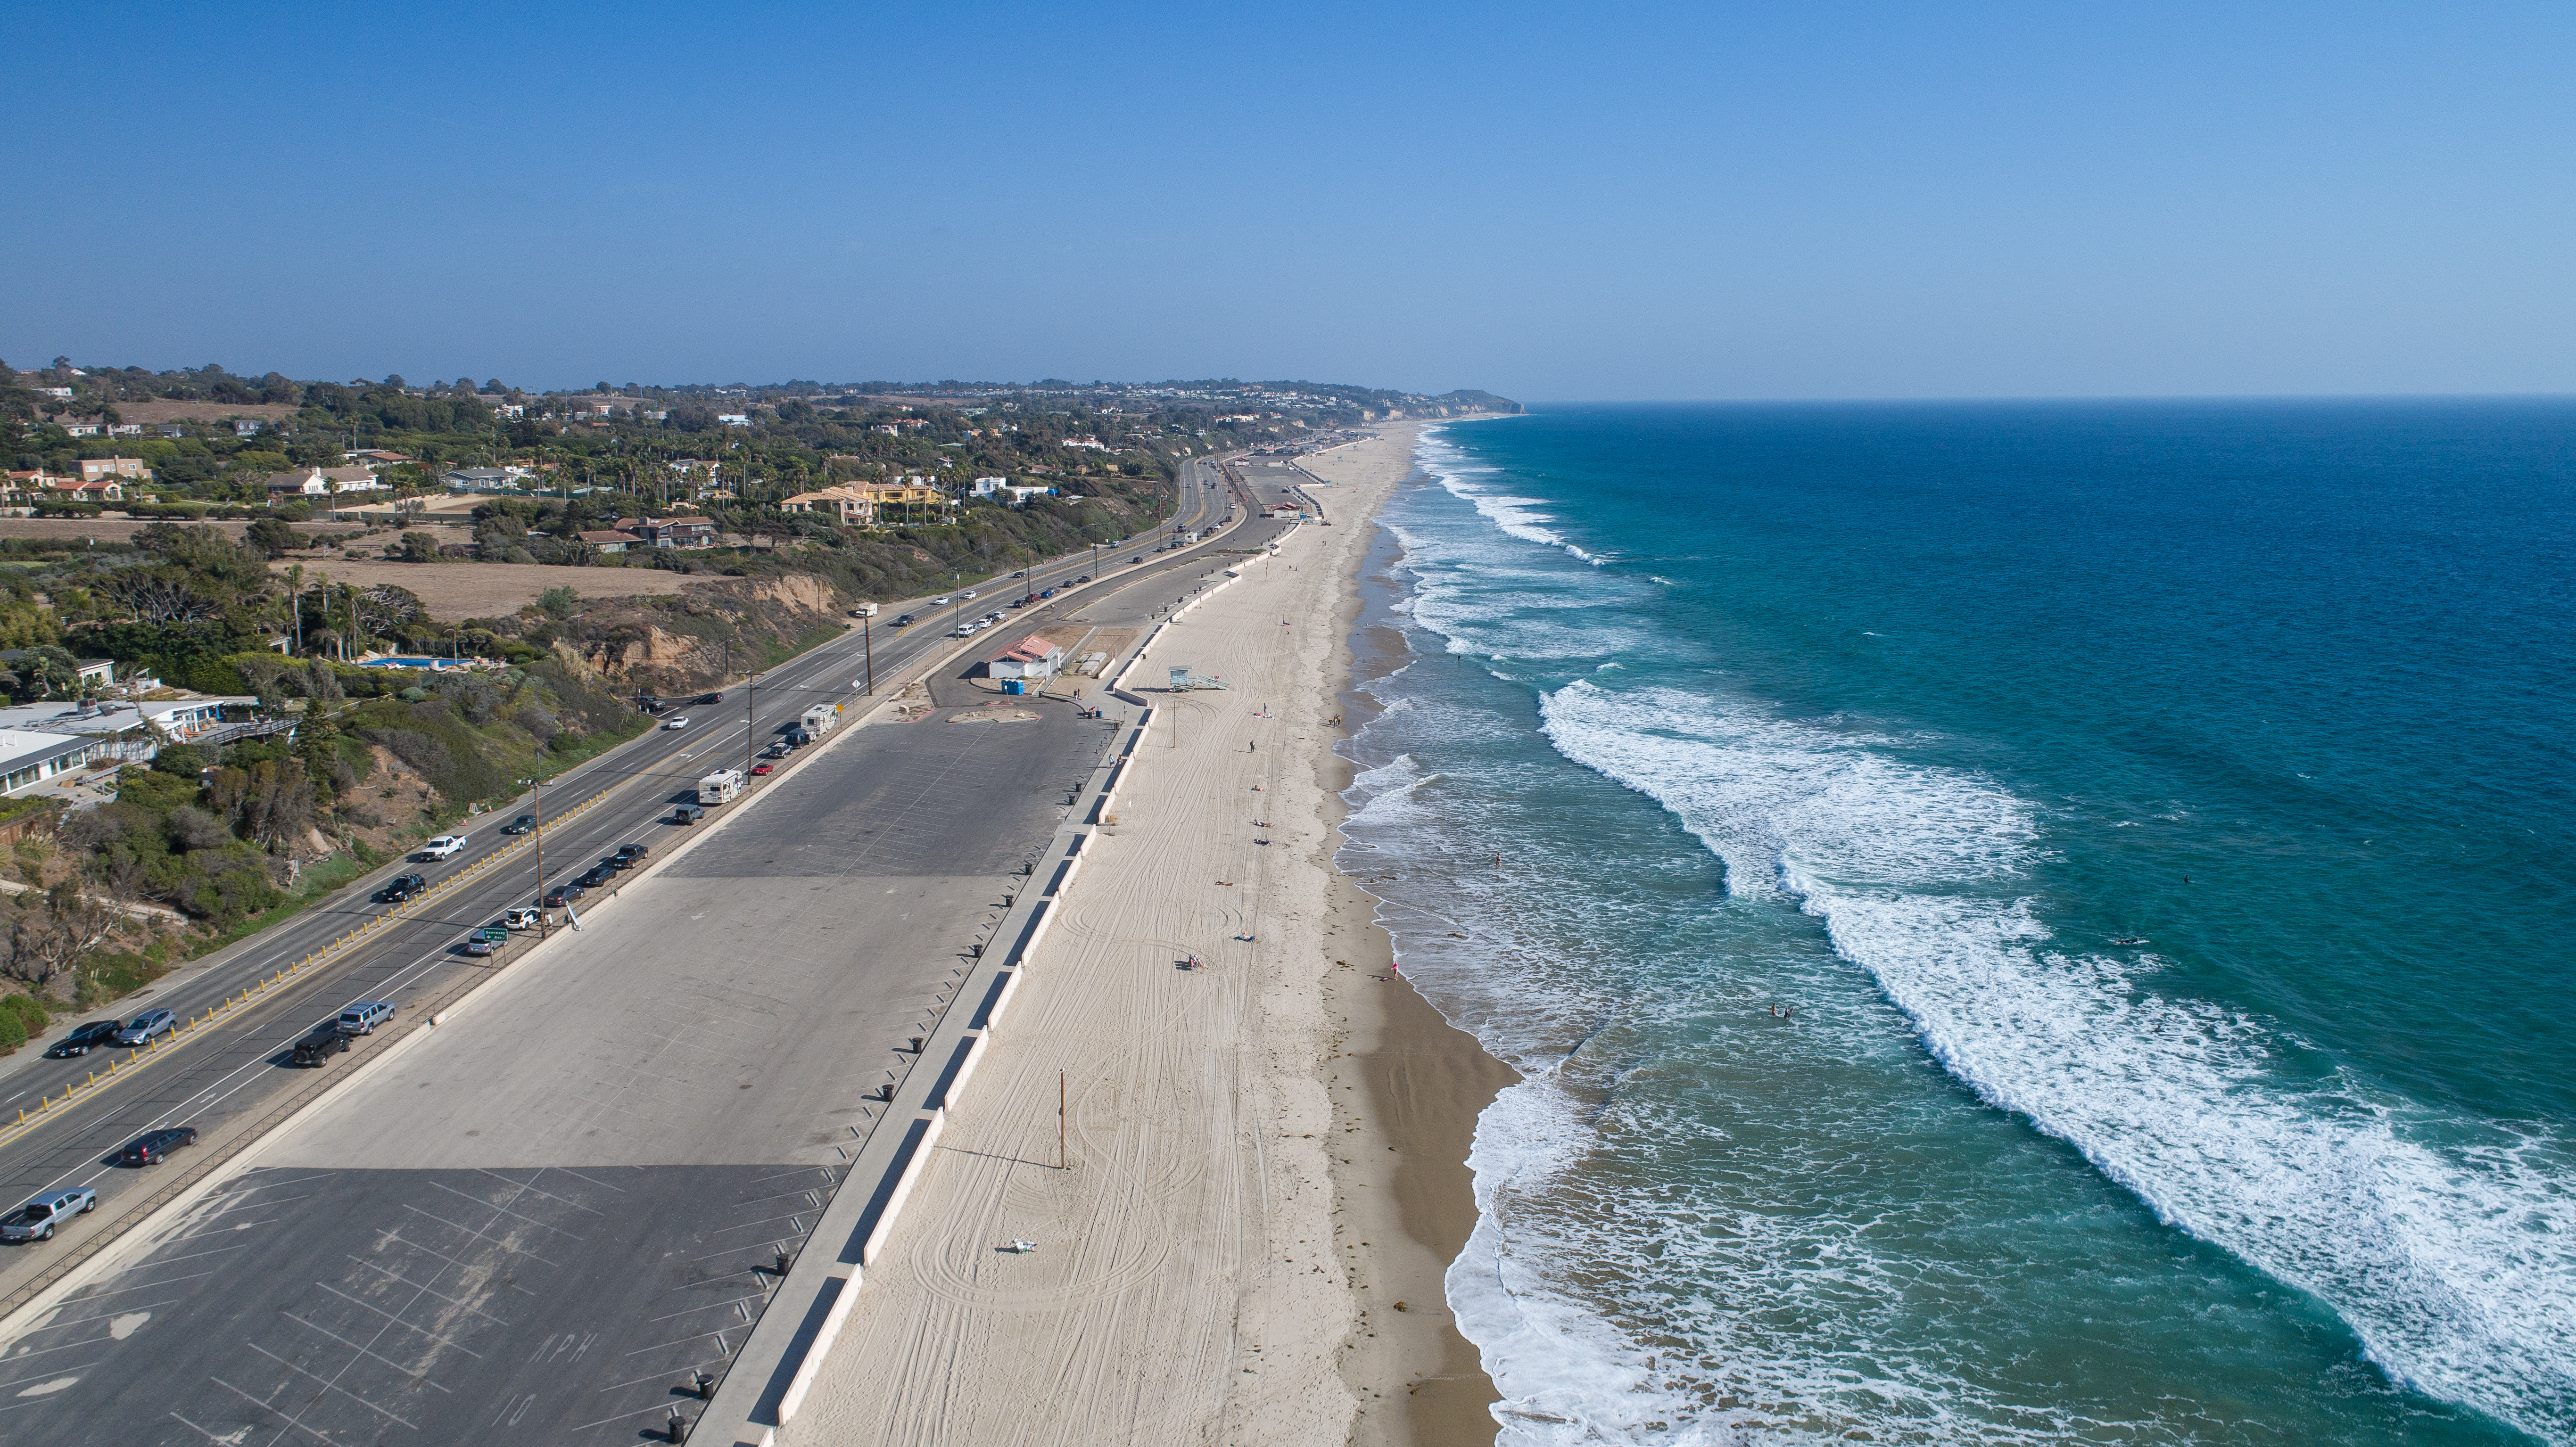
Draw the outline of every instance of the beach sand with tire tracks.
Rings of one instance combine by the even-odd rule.
[[[1412,426],[1314,461],[1333,526],[1306,525],[1163,633],[1131,675],[1158,715],[1009,1011],[801,1410],[779,1438],[788,1447],[873,1443],[1303,1444],[1491,1441],[1491,1387],[1449,1321],[1439,1278],[1474,1220],[1464,1158],[1476,1113],[1509,1076],[1395,977],[1371,901],[1333,867],[1346,765],[1332,752],[1370,512],[1412,472]],[[1227,691],[1163,692],[1172,664],[1226,679]],[[1065,1165],[1058,1167],[1059,1082],[1065,1099]]]

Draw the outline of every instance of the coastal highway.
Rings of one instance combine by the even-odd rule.
[[[259,1134],[373,1049],[373,1040],[315,1070],[282,1064],[294,1039],[354,999],[385,998],[414,1010],[484,980],[532,946],[523,936],[492,960],[466,958],[457,950],[465,934],[536,895],[533,842],[500,836],[499,823],[533,805],[525,798],[476,821],[468,851],[444,862],[392,864],[279,926],[194,963],[115,1007],[127,1016],[156,1005],[193,1020],[363,926],[370,934],[149,1052],[107,1051],[60,1062],[39,1056],[59,1028],[9,1062],[0,1078],[0,1206],[68,1185],[97,1188],[101,1206],[49,1242],[0,1250],[0,1310],[13,1309],[101,1235],[115,1232],[200,1161]],[[722,704],[690,709],[687,729],[650,731],[547,784],[543,843],[548,883],[563,881],[630,841],[664,853],[689,831],[663,822],[705,771],[742,762],[748,742],[765,743],[814,703],[853,700],[865,669],[856,632],[769,671],[751,692],[757,710],[746,725],[744,687],[727,688]],[[1158,577],[1188,569],[1210,550],[1244,545],[1229,537],[1157,555],[1149,533],[1101,556],[1103,578],[1089,589],[1012,615],[1023,626],[1051,622],[1078,601],[1124,587],[1130,574]],[[888,605],[883,616],[919,611],[925,625],[899,632],[875,628],[880,692],[957,643],[932,631],[925,603]],[[129,1171],[109,1164],[116,1149],[145,1130],[168,1124],[195,1125],[204,1139],[168,1165]],[[1209,467],[1185,466],[1176,528],[1201,528],[1226,515],[1228,498]],[[387,878],[410,870],[428,875],[433,892],[405,907],[377,904],[371,897]],[[1030,587],[1055,586],[1091,568],[1091,551],[1031,570]],[[978,585],[983,610],[1003,602],[1018,585],[1005,580]],[[18,1113],[48,1099],[58,1102],[18,1124]]]
[[[1117,733],[1059,700],[1000,699],[951,685],[952,704],[840,733],[696,844],[431,1031],[264,1144],[257,1158],[70,1292],[0,1349],[0,1379],[50,1388],[23,1403],[0,1393],[0,1420],[13,1435],[166,1443],[276,1439],[627,1442],[659,1427],[697,1372],[721,1374],[877,1123],[873,1090],[904,1075],[1030,861]],[[1067,621],[1137,631],[1215,561],[1182,552],[1087,592]],[[1258,522],[1229,545],[1253,546],[1281,529]]]

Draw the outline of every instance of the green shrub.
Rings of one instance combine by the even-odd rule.
[[[0,1011],[0,1053],[10,1053],[27,1042],[29,1034],[20,1016],[15,1011]]]
[[[0,998],[0,1014],[18,1019],[25,1036],[30,1038],[42,1032],[50,1023],[50,1015],[41,1002],[30,994],[19,993]]]

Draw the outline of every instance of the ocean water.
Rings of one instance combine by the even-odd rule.
[[[2576,404],[2433,402],[1577,408],[1447,427],[1422,441],[1420,476],[1384,510],[1370,570],[1346,866],[1380,896],[1404,969],[1441,1009],[1526,1074],[1481,1119],[1473,1158],[1482,1223],[1449,1277],[1450,1298],[1498,1385],[1507,1443],[2576,1443],[2576,586]]]

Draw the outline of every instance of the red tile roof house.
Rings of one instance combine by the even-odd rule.
[[[1036,635],[1030,635],[988,661],[987,675],[997,679],[1051,679],[1064,661],[1065,649]]]

